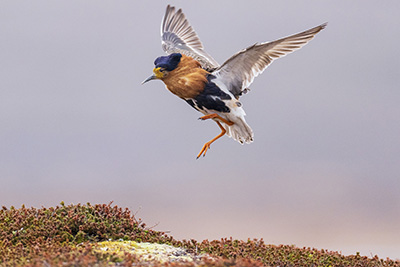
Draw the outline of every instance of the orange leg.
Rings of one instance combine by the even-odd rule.
[[[221,117],[217,114],[213,113],[214,114],[209,114],[201,117],[198,119],[204,120],[211,119],[215,118],[220,120],[226,124],[230,126],[233,125],[233,122],[231,122]]]
[[[197,160],[203,153],[203,157],[205,156],[208,149],[209,149],[211,144],[218,139],[224,135],[225,135],[226,131],[223,127],[220,122],[216,121],[216,122],[220,128],[222,132],[214,138],[208,142],[206,143],[205,143],[197,157]],[[232,124],[228,124],[230,125],[234,124],[230,122]],[[215,115],[219,116],[216,114],[215,114]],[[211,115],[213,115],[212,113]]]

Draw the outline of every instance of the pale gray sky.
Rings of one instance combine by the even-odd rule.
[[[400,258],[400,54],[399,1],[191,1],[13,1],[0,1],[0,205],[54,206],[63,201],[67,203],[113,203],[134,210],[150,226],[159,223],[154,229],[166,231],[178,239],[261,238],[272,244],[293,244],[341,251],[345,254],[360,252],[365,255],[377,254],[381,257]],[[160,22],[168,3],[182,8],[210,54],[221,63],[237,51],[254,43],[274,40],[328,22],[328,27],[302,49],[274,62],[251,86],[252,91],[241,99],[247,114],[247,121],[255,132],[255,143],[243,146],[226,136],[214,143],[204,159],[194,160],[203,144],[220,132],[212,121],[198,122],[199,113],[170,93],[157,81],[141,86],[141,82],[151,74],[154,59],[163,54],[160,44]]]

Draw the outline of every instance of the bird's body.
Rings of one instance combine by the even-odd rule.
[[[188,56],[183,55],[177,67],[173,70],[164,78],[162,80],[165,84],[168,90],[172,93],[185,100],[194,98],[195,97],[203,92],[205,84],[207,83],[207,78],[208,72],[202,68],[199,62]]]
[[[217,123],[221,130],[219,135],[204,145],[197,158],[205,155],[211,144],[220,137],[226,134],[241,143],[249,143],[253,141],[253,132],[245,120],[245,113],[239,100],[240,96],[248,91],[248,87],[256,76],[262,72],[275,59],[283,56],[300,48],[313,38],[315,34],[324,28],[326,24],[321,25],[304,32],[275,41],[253,45],[239,52],[220,65],[204,51],[201,43],[197,35],[189,24],[181,10],[175,11],[174,7],[168,6],[162,24],[161,32],[163,49],[170,55],[160,57],[155,60],[154,74],[142,83],[155,79],[159,79],[163,81],[170,92],[178,96],[204,115],[201,119],[212,119]]]

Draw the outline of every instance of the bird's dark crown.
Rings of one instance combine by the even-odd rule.
[[[175,69],[178,65],[181,59],[182,55],[179,53],[174,53],[167,56],[162,56],[157,58],[154,63],[156,68],[162,68],[168,71],[171,71]]]

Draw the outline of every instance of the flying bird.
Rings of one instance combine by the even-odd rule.
[[[253,131],[245,120],[245,112],[239,99],[244,94],[249,91],[249,87],[253,80],[267,68],[273,61],[299,49],[308,43],[319,32],[326,27],[326,23],[310,29],[272,42],[256,43],[238,52],[232,56],[221,65],[206,52],[198,36],[189,23],[181,9],[176,11],[175,7],[168,5],[161,26],[161,34],[162,48],[168,55],[159,57],[154,62],[153,74],[141,84],[157,79],[163,81],[169,91],[178,96],[204,115],[198,119],[204,120],[213,119],[222,131],[217,136],[204,144],[197,157],[205,156],[212,143],[226,134],[242,144],[253,142]]]

